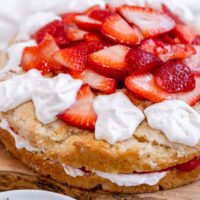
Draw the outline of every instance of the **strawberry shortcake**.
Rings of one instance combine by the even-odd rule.
[[[2,59],[4,67],[0,72],[0,90],[1,94],[0,105],[1,118],[0,127],[0,139],[9,151],[22,162],[37,172],[69,185],[87,189],[100,188],[105,191],[123,193],[132,193],[156,191],[180,186],[199,179],[200,175],[200,59],[200,36],[195,25],[184,20],[170,9],[165,3],[155,7],[148,3],[142,5],[129,4],[119,4],[96,5],[80,12],[74,11],[57,15],[52,12],[41,12],[30,17],[23,25]]]

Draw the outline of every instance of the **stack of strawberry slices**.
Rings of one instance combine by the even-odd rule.
[[[21,64],[24,71],[35,68],[41,71],[45,75],[49,75],[53,76],[59,73],[68,73],[75,79],[81,79],[84,83],[77,95],[77,100],[73,106],[58,115],[59,118],[74,126],[91,130],[94,129],[97,117],[93,109],[93,91],[111,94],[118,88],[126,87],[138,97],[144,99],[154,102],[160,102],[164,100],[179,99],[193,106],[199,99],[200,95],[200,37],[197,33],[194,28],[184,23],[176,16],[163,4],[161,10],[156,10],[149,7],[141,7],[124,5],[120,7],[115,7],[111,5],[107,5],[105,9],[95,6],[82,13],[67,13],[61,16],[63,21],[56,20],[46,25],[36,32],[33,36],[38,45],[31,47],[25,47],[23,54]]]

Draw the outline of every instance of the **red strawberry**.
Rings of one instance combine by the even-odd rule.
[[[125,60],[127,64],[127,69],[130,75],[133,74],[142,72],[146,71],[150,69],[156,68],[160,66],[161,66],[162,63],[160,59],[156,56],[155,55],[142,50],[136,49],[130,49],[127,55],[126,54]]]
[[[44,39],[38,46],[39,52],[40,52],[43,59],[47,62],[49,67],[54,70],[61,69],[62,67],[61,65],[54,60],[52,58],[53,54],[61,49],[59,47],[56,43],[52,35],[47,34]]]
[[[94,10],[102,9],[101,8],[99,5],[95,5],[91,7],[82,14],[87,15],[89,16]]]
[[[95,71],[101,74],[111,78],[121,79],[123,80],[127,75],[127,65],[125,61],[125,57],[128,52],[130,48],[120,45],[116,45],[104,49],[102,50],[89,55],[88,63],[91,68]]]
[[[71,72],[70,75],[75,79],[79,79],[83,80],[83,83],[87,84],[92,88],[103,92],[110,93],[114,93],[116,88],[116,80],[114,79],[108,78],[101,75],[89,69],[85,69],[82,73],[77,73]]]
[[[198,46],[194,46],[196,50],[196,54],[193,55],[189,57],[182,60],[182,62],[188,66],[195,75],[200,76],[200,47]]]
[[[26,47],[23,52],[21,63],[21,65],[24,71],[28,71],[32,69],[37,69],[41,71],[42,71],[43,74],[47,74],[47,73],[51,72],[51,70],[46,60],[44,60],[40,52],[38,47],[36,46],[32,46],[34,47]]]
[[[75,23],[81,28],[88,31],[98,31],[100,28],[102,24],[102,22],[96,20],[91,18],[86,15],[77,15],[75,18]]]
[[[164,13],[170,17],[178,24],[184,24],[184,22],[180,20],[178,16],[171,12],[171,10],[164,4],[162,4],[162,9]]]
[[[113,14],[104,21],[101,30],[102,34],[110,39],[120,43],[129,44],[133,44],[138,43],[140,39],[139,38],[137,34],[126,21],[117,14]]]
[[[155,75],[155,79],[158,85],[164,90],[169,93],[185,92],[192,91],[195,87],[195,82],[194,75],[191,71],[185,64],[174,62],[168,62],[164,64],[159,68]]]
[[[133,92],[138,95],[146,99],[150,100],[154,102],[161,102],[165,100],[171,100],[176,99],[181,100],[187,103],[192,106],[193,105],[200,99],[200,78],[198,77],[195,78],[196,84],[196,86],[194,90],[190,92],[183,92],[175,94],[170,93],[166,92],[163,90],[156,84],[155,79],[153,75],[149,73],[144,73],[146,74],[133,75],[126,78],[125,83],[126,87]]]
[[[54,20],[54,21],[48,24],[40,29],[35,33],[33,37],[34,37],[34,38],[38,44],[43,40],[46,35],[47,34],[54,35],[56,32],[59,26],[60,28],[61,24],[61,21],[57,20]]]
[[[84,40],[88,42],[92,41],[105,42],[103,40],[104,38],[98,33],[93,33],[91,32],[84,35]]]
[[[146,38],[149,37],[153,37],[159,35],[160,35],[171,30],[175,27],[175,23],[174,20],[169,17],[165,14],[159,11],[155,10],[151,8],[147,8],[134,6],[122,5],[118,10],[121,15],[130,23],[132,23],[138,26],[141,31]]]
[[[94,112],[93,105],[93,95],[88,85],[83,85],[77,94],[76,101],[71,107],[58,115],[58,118],[70,124],[70,125],[85,129],[94,130],[97,117],[96,113]]]
[[[184,43],[192,43],[194,40],[197,34],[196,30],[192,27],[188,25],[181,24],[177,24],[174,30],[173,31],[176,36]]]
[[[55,39],[55,41],[58,43],[56,44],[62,45],[66,45],[70,43],[69,39],[66,37],[65,30],[64,25],[65,27],[65,25],[61,23],[59,27],[58,25],[58,27],[54,35],[53,35]]]
[[[155,49],[157,45],[155,41],[152,39],[147,39],[143,41],[142,42],[139,48],[140,49],[146,51],[150,53],[155,54]]]
[[[67,67],[76,72],[81,72],[86,68],[86,64],[88,55],[89,54],[103,48],[101,43],[95,42],[83,42],[74,46],[68,47],[57,52],[53,55],[53,59],[57,62],[66,67]]]
[[[68,13],[61,15],[62,19],[62,21],[64,24],[73,23],[74,23],[74,20],[75,16],[81,14],[77,12],[71,12],[69,13]]]
[[[177,44],[173,45],[169,45],[159,46],[154,49],[155,52],[158,57],[164,62],[169,61],[167,60],[172,60],[177,59],[190,57],[190,56],[195,54],[196,52],[195,48],[191,45],[181,44]]]
[[[84,34],[85,36],[88,32],[85,31],[78,28],[76,24],[72,23],[68,23],[70,24],[65,24],[64,28],[66,37],[71,41],[79,41],[84,39]]]
[[[200,35],[197,35],[194,40],[192,44],[195,45],[200,45]]]
[[[96,20],[101,21],[105,20],[106,18],[113,14],[114,13],[108,10],[101,9],[97,9],[97,10],[92,11],[89,16],[90,17]]]

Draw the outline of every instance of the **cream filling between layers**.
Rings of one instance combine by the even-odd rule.
[[[117,184],[119,186],[138,186],[142,184],[153,185],[157,184],[167,173],[169,171],[161,172],[157,172],[142,174],[117,174],[101,172],[96,170],[92,170],[93,173],[105,179],[109,180],[113,183]],[[2,119],[0,123],[0,127],[4,130],[8,131],[13,137],[15,140],[15,145],[17,149],[21,149],[24,148],[32,152],[45,152],[45,150],[41,148],[33,148],[28,141],[23,138],[19,136],[13,131],[11,129],[6,119]],[[58,163],[62,165],[64,170],[67,175],[74,177],[83,176],[88,174],[85,173],[81,170],[62,163]]]

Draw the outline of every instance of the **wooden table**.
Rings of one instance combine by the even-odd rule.
[[[69,185],[59,183],[47,177],[44,177],[32,171],[22,164],[11,155],[7,152],[2,144],[0,144],[0,191],[10,190],[17,189],[34,189],[47,190],[64,194],[68,195],[75,198],[79,200],[200,200],[200,181],[190,184],[186,186],[170,190],[153,193],[139,194],[125,194],[121,195],[117,194],[110,194],[104,193],[98,190],[94,190],[90,191],[68,186]]]

